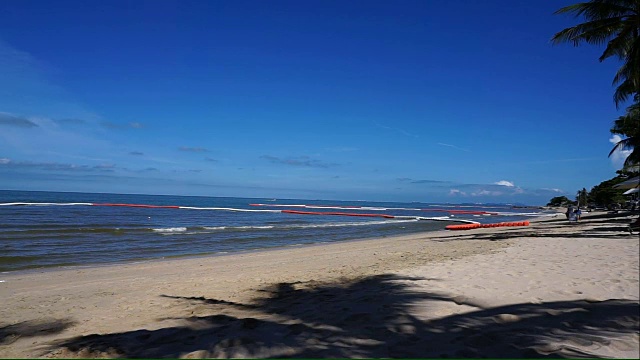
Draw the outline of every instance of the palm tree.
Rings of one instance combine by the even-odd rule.
[[[624,166],[629,167],[640,164],[640,101],[636,101],[635,103],[628,107],[625,115],[619,117],[614,123],[611,133],[628,136],[617,143],[615,145],[609,154],[609,158],[616,150],[632,150],[632,151],[625,161]]]
[[[607,43],[606,48],[599,59],[601,62],[610,57],[615,56],[624,63],[614,77],[613,84],[618,86],[613,97],[617,107],[629,98],[637,96],[640,91],[640,0],[592,0],[587,2],[580,3],[564,7],[556,11],[555,14],[573,13],[576,17],[583,16],[587,21],[581,24],[562,30],[553,36],[552,41],[555,44],[570,42],[577,46],[584,42],[595,45]]]
[[[588,193],[585,187],[583,189],[577,192],[578,206],[579,207],[588,205],[587,204],[587,199]]]

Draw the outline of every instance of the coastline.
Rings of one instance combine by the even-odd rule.
[[[633,357],[637,352],[638,239],[612,226],[630,218],[620,215],[601,221],[597,214],[588,214],[578,226],[571,226],[561,219],[536,219],[529,227],[481,229],[466,231],[439,231],[402,236],[290,247],[219,255],[147,261],[135,263],[2,274],[0,290],[5,303],[0,312],[1,324],[0,357],[99,357],[112,356],[173,357],[362,356],[375,357],[440,356],[419,347],[424,332],[458,316],[520,304],[549,307],[551,302],[586,301],[570,305],[597,312],[594,307],[616,298],[620,309],[635,309],[635,321],[626,311],[623,318],[633,323],[618,329],[622,334],[605,346],[592,340],[590,345],[542,344],[548,347],[525,346],[527,351],[560,353],[575,348],[597,354]],[[452,356],[469,356],[479,348],[459,341],[436,350]],[[423,294],[409,303],[385,298],[396,292],[403,294]],[[372,304],[377,304],[390,313],[402,306],[403,312],[387,320]],[[521,322],[505,315],[507,320],[497,322],[506,330]],[[177,339],[167,345],[157,339],[170,334]],[[369,330],[345,336],[357,326]],[[408,318],[412,321],[400,325],[395,321]],[[562,308],[548,310],[563,313]],[[522,319],[527,316],[510,314]]]
[[[428,231],[397,235],[386,235],[374,237],[358,238],[354,238],[336,241],[322,241],[307,243],[300,243],[278,246],[256,248],[252,249],[196,254],[174,255],[155,258],[144,258],[129,260],[122,260],[111,262],[100,262],[83,264],[53,265],[26,268],[15,270],[8,270],[0,271],[0,283],[5,275],[9,274],[25,274],[50,272],[79,269],[102,268],[107,267],[167,261],[195,259],[202,258],[230,256],[258,252],[284,250],[294,248],[310,247],[353,242],[358,242],[383,239],[388,238],[400,238],[417,236],[427,234],[441,233],[443,234],[451,232],[445,229],[445,224],[450,224],[450,222],[442,222],[441,230]],[[545,210],[557,211],[557,213],[531,217],[525,219],[531,223],[547,221],[552,217],[564,216],[559,208],[550,208]],[[494,222],[502,222],[497,220]]]

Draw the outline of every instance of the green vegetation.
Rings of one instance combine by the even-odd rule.
[[[627,108],[627,113],[615,120],[614,125],[611,129],[611,133],[626,136],[628,138],[623,139],[616,144],[609,154],[610,157],[616,150],[626,150],[633,149],[632,153],[627,158],[625,161],[625,167],[631,167],[636,164],[640,164],[640,102],[636,98],[636,102]]]
[[[614,189],[613,186],[626,180],[630,177],[638,174],[640,166],[640,0],[592,0],[560,8],[555,14],[572,14],[577,17],[582,17],[586,22],[565,29],[555,34],[552,38],[553,44],[571,43],[575,46],[585,43],[592,45],[607,45],[599,59],[601,62],[612,57],[620,61],[621,65],[614,77],[613,84],[617,86],[613,98],[617,108],[631,98],[631,105],[626,108],[626,113],[615,120],[610,133],[622,136],[621,140],[617,142],[609,154],[610,158],[616,151],[631,150],[630,154],[626,159],[623,167],[614,178],[604,181],[587,192],[584,188],[578,192],[576,197],[578,205],[594,204],[603,206],[624,201],[623,190]],[[554,197],[549,204],[563,201],[562,197]]]
[[[632,150],[631,155],[625,160],[625,167],[640,164],[640,20],[640,0],[592,0],[587,2],[567,6],[558,10],[555,14],[562,14],[569,13],[584,18],[586,22],[564,29],[553,36],[551,41],[555,44],[570,42],[575,46],[585,43],[593,45],[601,45],[606,43],[606,47],[599,59],[601,62],[612,57],[617,58],[622,63],[613,80],[613,84],[617,86],[614,95],[614,101],[617,107],[629,99],[633,99],[632,105],[628,107],[625,115],[618,118],[615,122],[611,132],[625,137],[615,145],[609,156],[617,150]]]
[[[582,206],[586,206],[588,203],[588,193],[586,189],[584,187],[582,190],[578,191],[576,198],[577,200],[577,204],[579,207]]]
[[[624,190],[614,188],[614,186],[628,179],[628,177],[624,175],[617,175],[616,177],[602,182],[594,187],[589,191],[583,188],[583,189],[577,192],[576,201],[573,201],[565,196],[561,196],[553,197],[546,206],[558,207],[572,205],[578,205],[582,207],[585,207],[589,205],[594,205],[598,207],[606,207],[611,204],[618,203],[623,203],[627,200],[623,194]]]
[[[547,204],[547,206],[557,207],[570,205],[574,203],[573,202],[565,196],[559,196],[557,197],[553,197]]]
[[[613,203],[624,203],[626,199],[622,193],[626,190],[615,189],[613,186],[625,181],[627,177],[619,175],[611,179],[602,182],[598,185],[594,186],[589,192],[587,196],[588,202],[594,204],[601,206],[606,206]]]
[[[619,84],[614,95],[614,100],[617,106],[631,97],[637,96],[640,85],[640,44],[639,40],[640,32],[640,2],[636,0],[593,0],[568,6],[558,9],[555,14],[573,13],[576,17],[583,17],[586,22],[563,30],[554,35],[551,41],[555,44],[569,42],[577,46],[584,42],[593,45],[600,45],[606,42],[607,46],[599,59],[601,62],[610,57],[618,58],[623,63],[614,78],[613,84]]]

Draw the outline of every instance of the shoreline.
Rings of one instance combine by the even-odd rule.
[[[15,270],[3,271],[0,272],[0,282],[3,275],[29,273],[41,273],[53,271],[57,271],[92,268],[99,268],[152,262],[195,259],[200,258],[215,257],[258,252],[284,250],[292,248],[322,246],[332,244],[355,242],[368,241],[383,239],[400,238],[410,236],[417,236],[421,234],[431,234],[440,232],[445,233],[452,232],[447,230],[443,227],[441,230],[437,230],[379,237],[357,238],[332,242],[320,242],[305,244],[295,244],[280,246],[242,250],[227,252],[196,254],[168,256],[157,258],[147,258],[135,260],[128,260],[112,262],[65,265],[54,265],[42,267],[35,267]],[[555,215],[544,215],[527,218],[530,223],[542,222],[550,220],[549,217],[563,215],[559,212]]]
[[[460,339],[443,343],[435,328],[451,337],[459,319],[496,312],[483,332],[493,331],[498,339],[529,317],[530,307],[544,309],[566,323],[565,308],[582,308],[597,315],[598,323],[579,318],[592,328],[607,320],[616,322],[618,334],[607,334],[610,346],[591,339],[591,346],[577,333],[561,346],[547,338],[545,348],[529,343],[528,351],[557,353],[578,348],[593,354],[632,357],[637,354],[638,238],[620,230],[628,215],[595,216],[586,216],[581,224],[570,226],[562,219],[537,219],[529,227],[480,229],[465,231],[439,231],[391,237],[289,247],[209,256],[145,261],[140,263],[2,274],[0,293],[5,303],[0,312],[0,357],[266,357],[270,356],[323,357],[422,357],[485,355],[522,357],[522,353],[490,353]],[[624,315],[613,320],[598,312],[604,306],[612,306]],[[424,352],[425,341],[443,345],[435,352]],[[514,347],[504,343],[493,350],[506,351]]]
[[[128,260],[106,263],[76,264],[78,265],[55,265],[44,267],[38,267],[8,271],[2,271],[0,274],[13,275],[54,272],[59,271],[106,268],[160,262],[160,263],[178,261],[185,261],[211,258],[212,259],[229,256],[242,255],[265,252],[286,251],[289,249],[303,248],[322,247],[334,244],[342,244],[375,241],[385,239],[392,240],[392,239],[418,236],[422,234],[446,233],[450,230],[434,230],[436,231],[418,232],[409,234],[378,237],[361,238],[328,242],[305,243],[252,249],[225,252],[185,255],[181,255],[134,260]]]

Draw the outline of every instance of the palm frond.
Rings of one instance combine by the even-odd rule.
[[[567,6],[557,10],[554,14],[574,13],[575,17],[583,16],[588,19],[598,20],[631,13],[635,12],[633,1],[626,2],[624,1],[606,1],[597,0],[584,3],[579,3]]]
[[[627,168],[640,164],[640,150],[636,148],[626,159],[624,163],[624,167]]]
[[[566,42],[572,42],[574,46],[578,46],[582,42],[597,45],[605,43],[610,38],[618,31],[620,30],[620,18],[608,18],[610,19],[595,20],[584,23],[562,30],[554,35],[551,40],[554,45]]]
[[[614,93],[614,101],[616,105],[616,108],[619,108],[619,105],[627,101],[629,97],[634,91],[634,87],[631,81],[625,81],[619,85],[616,89]]]
[[[618,85],[614,94],[614,100],[616,104],[616,107],[625,102],[629,97],[636,98],[640,96],[640,36],[633,41],[625,59],[626,60],[618,70],[612,82],[613,85]]]
[[[600,45],[606,43],[606,47],[599,59],[601,62],[610,57],[615,57],[624,62],[613,79],[613,85],[617,87],[614,94],[614,100],[617,108],[631,97],[637,99],[640,95],[640,0],[591,0],[564,7],[556,11],[555,14],[571,14],[575,16],[585,18],[585,22],[562,30],[554,35],[551,40],[553,44],[569,42],[576,46],[585,43],[595,45]]]
[[[629,26],[624,26],[621,30],[616,37],[609,41],[606,48],[603,53],[599,59],[601,62],[610,57],[615,55],[620,59],[624,59],[629,51],[630,46],[633,42],[634,38],[634,28]]]
[[[631,144],[632,140],[632,138],[625,138],[627,139],[623,139],[616,143],[610,152],[608,156],[608,157],[612,157],[613,153],[619,150],[626,150],[633,149],[633,145]]]
[[[613,134],[626,135],[629,128],[628,123],[634,119],[631,118],[627,116],[629,115],[623,115],[625,116],[621,116],[616,120],[614,122],[614,126],[609,131]]]
[[[640,102],[636,102],[628,107],[625,115],[619,116],[614,122],[614,126],[609,130],[613,134],[620,134],[631,139],[632,145],[636,147],[640,147],[640,131]]]

